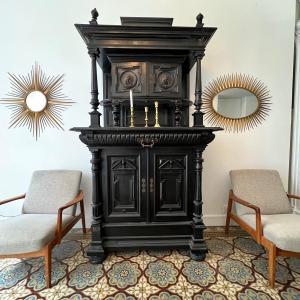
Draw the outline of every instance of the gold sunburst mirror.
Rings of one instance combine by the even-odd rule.
[[[4,104],[12,110],[9,128],[21,126],[25,126],[32,132],[33,136],[37,139],[42,131],[47,127],[55,127],[63,130],[62,112],[74,102],[70,101],[62,92],[63,78],[64,75],[50,76],[45,75],[38,63],[35,63],[31,70],[31,72],[26,75],[19,75],[9,74],[9,78],[11,86],[11,91],[8,95],[8,98],[2,99],[0,103]]]
[[[204,117],[210,125],[223,127],[227,131],[238,132],[253,128],[263,122],[268,115],[271,103],[270,101],[271,97],[268,88],[259,80],[253,76],[242,74],[229,74],[220,77],[210,82],[203,92],[202,97],[203,104],[201,110],[205,113]]]

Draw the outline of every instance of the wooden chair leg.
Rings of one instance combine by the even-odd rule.
[[[45,276],[46,284],[47,288],[51,288],[51,261],[52,247],[49,245],[48,245],[45,250]]]
[[[226,220],[225,229],[225,233],[228,234],[229,232],[230,219],[230,215],[232,208],[232,199],[230,198],[230,194],[228,200],[227,213]]]
[[[272,242],[268,248],[268,252],[269,258],[268,257],[269,279],[269,284],[271,288],[274,288],[275,284],[276,268],[276,247]]]
[[[81,216],[82,222],[82,229],[84,234],[86,234],[86,228],[85,221],[85,217],[84,204],[82,200],[80,203],[80,207],[82,218]]]

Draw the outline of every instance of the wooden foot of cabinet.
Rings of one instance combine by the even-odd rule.
[[[98,264],[102,263],[105,259],[106,256],[103,248],[102,243],[95,242],[91,242],[89,246],[88,247],[86,252],[89,259],[92,264]]]

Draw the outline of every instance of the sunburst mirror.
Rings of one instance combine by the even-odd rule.
[[[203,92],[202,97],[203,104],[201,110],[205,113],[204,117],[210,125],[223,127],[227,131],[238,132],[253,128],[263,122],[268,115],[271,103],[270,101],[271,97],[268,88],[258,79],[249,75],[241,74],[229,74],[220,77],[210,82]]]
[[[9,128],[21,126],[25,126],[32,132],[33,136],[37,139],[42,131],[47,127],[55,127],[63,130],[62,111],[63,111],[74,102],[70,101],[62,92],[63,78],[64,75],[50,76],[45,75],[38,63],[35,63],[31,70],[31,72],[26,75],[19,75],[9,74],[9,78],[11,86],[11,92],[8,94],[8,98],[2,99],[0,103],[4,104],[12,110]]]

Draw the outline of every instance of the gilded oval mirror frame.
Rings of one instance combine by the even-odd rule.
[[[0,104],[6,104],[12,111],[9,127],[20,127],[25,126],[32,132],[36,139],[39,137],[41,132],[47,127],[55,127],[63,130],[62,113],[64,110],[74,102],[68,100],[62,92],[63,78],[64,75],[50,76],[46,76],[39,65],[35,63],[31,70],[31,72],[24,76],[20,75],[9,74],[9,78],[11,85],[11,92],[8,94],[9,98],[1,99]]]
[[[259,80],[253,76],[242,74],[226,74],[210,82],[204,90],[202,96],[202,110],[205,114],[204,117],[211,126],[219,126],[223,128],[227,131],[239,132],[247,130],[255,127],[262,123],[268,115],[271,103],[270,101],[271,97],[268,88]],[[216,110],[214,102],[217,96],[224,91],[230,91],[228,90],[238,89],[245,90],[249,96],[251,94],[256,97],[256,107],[252,107],[248,113],[244,114],[240,117],[234,116],[231,117],[223,112],[223,114]],[[253,103],[254,96],[251,103]]]

